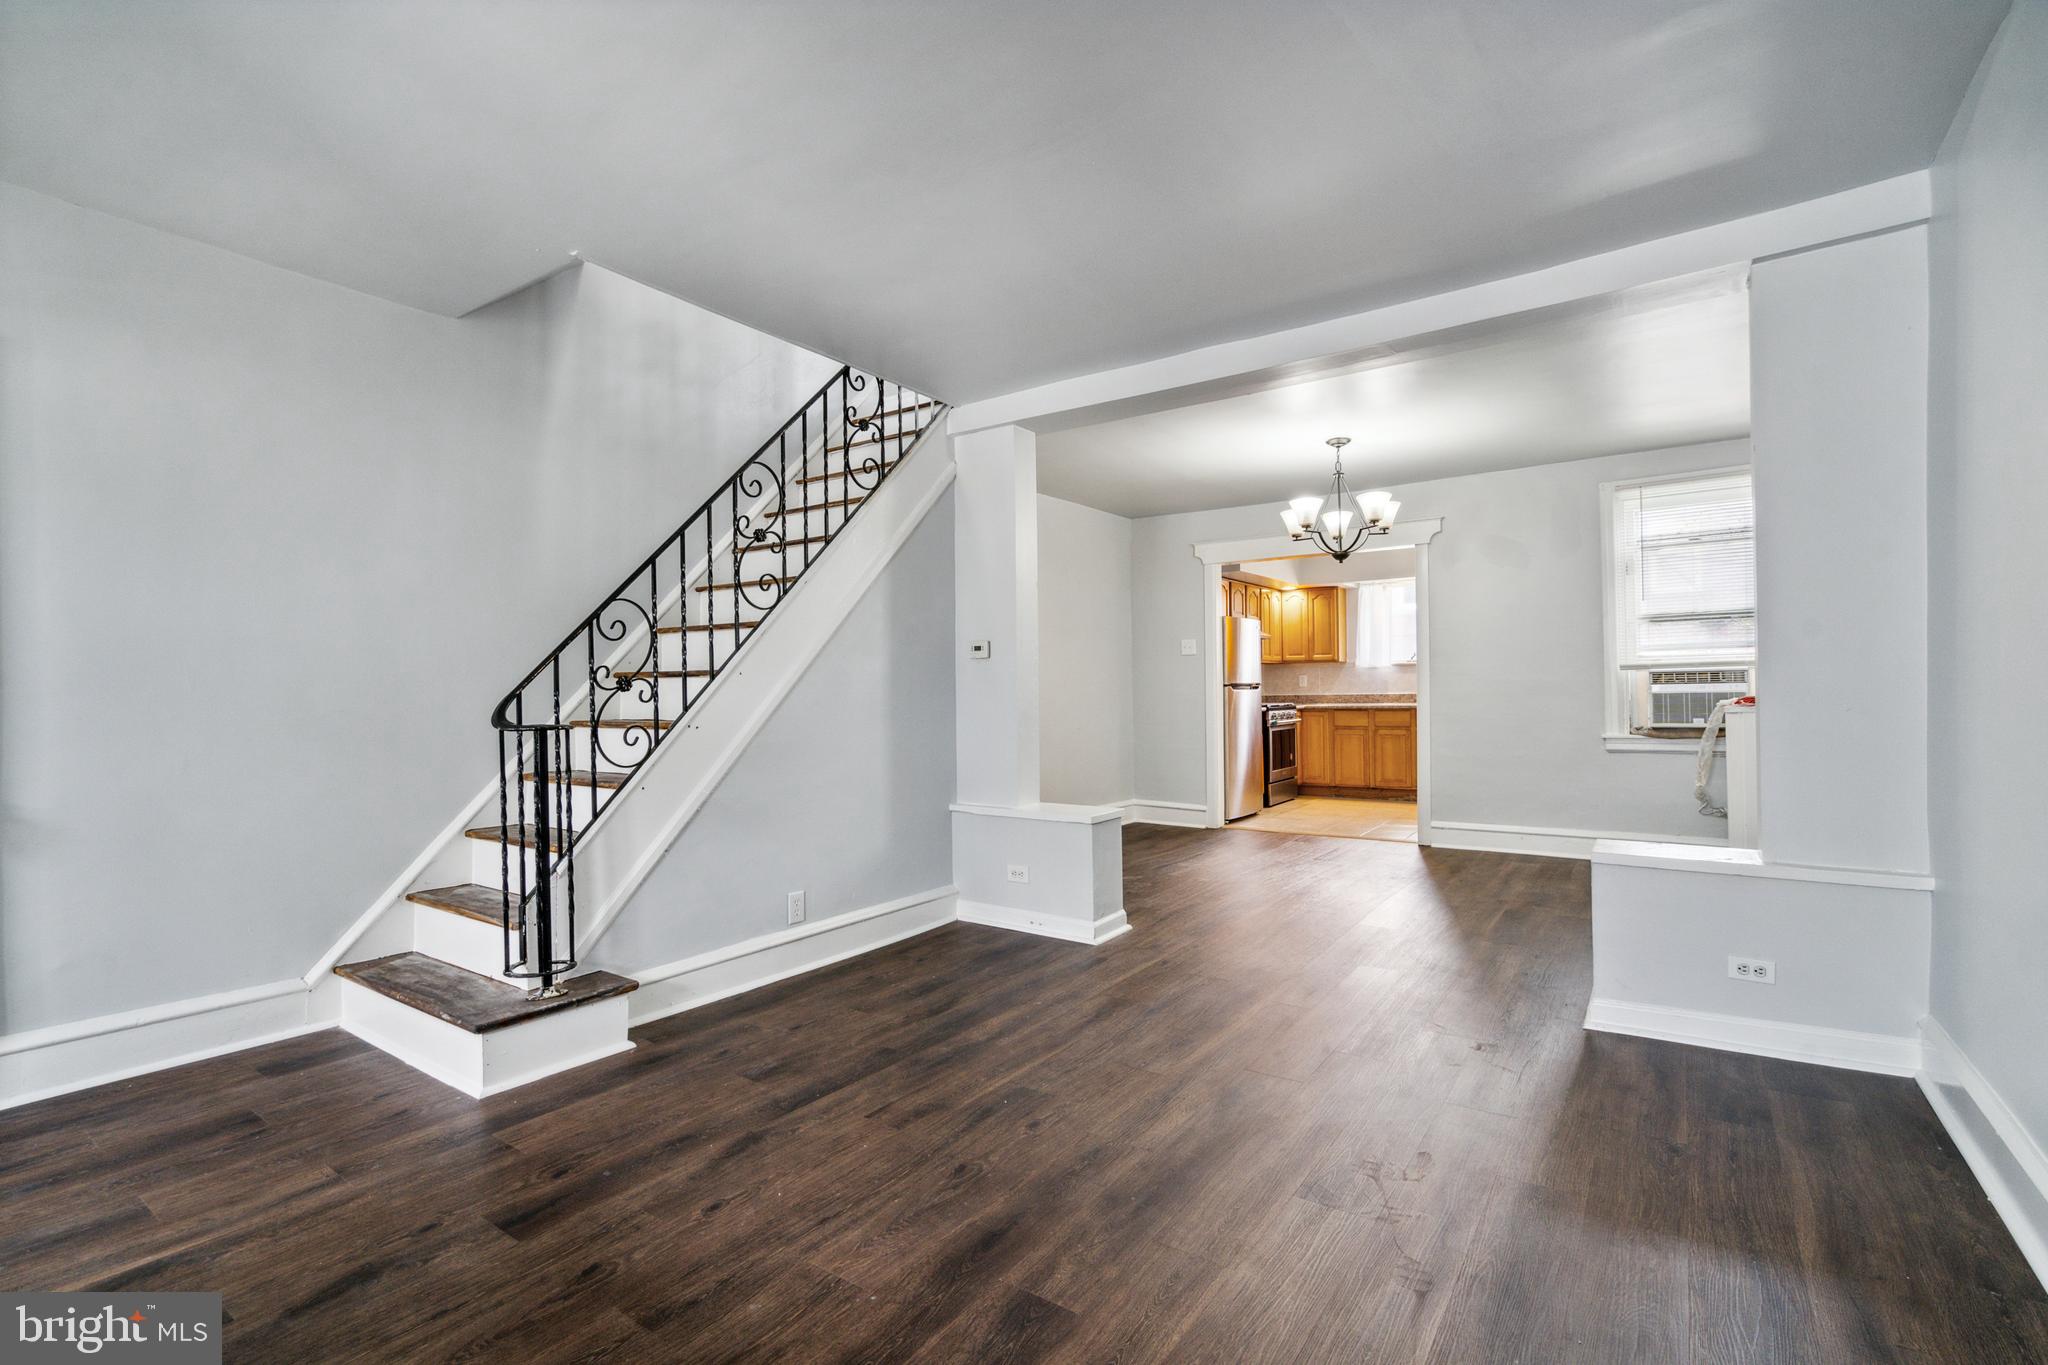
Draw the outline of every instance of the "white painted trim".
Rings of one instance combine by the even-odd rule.
[[[949,885],[761,936],[670,963],[627,973],[641,984],[628,998],[634,1025],[646,1023],[829,966],[955,921],[957,891]]]
[[[307,987],[295,979],[151,1006],[0,1037],[0,1110],[296,1036],[330,1026],[327,1021],[309,1022]]]
[[[1098,945],[1127,933],[1130,928],[1125,911],[1121,909],[1091,921],[1080,917],[1068,918],[984,903],[961,900],[958,904],[957,917],[961,922],[1021,932],[1078,943]]]
[[[1224,343],[1017,391],[956,407],[948,417],[951,435],[1008,424],[1052,430],[1201,402],[1251,383],[1313,378],[1356,363],[1388,343],[1907,225],[1930,217],[1932,198],[1929,174],[1923,170],[1789,206],[1605,252],[1567,263],[1313,324]]]
[[[1921,1043],[1916,1039],[1595,998],[1589,1002],[1584,1025],[1589,1030],[1630,1035],[1726,1051],[1898,1076],[1913,1076],[1921,1069]]]
[[[1657,840],[1725,847],[1713,841],[1685,836],[1632,835],[1594,830],[1439,820],[1420,826],[1419,836],[1421,843],[1449,849],[1529,854],[1591,860],[1595,844],[1605,840]]]
[[[1700,841],[1653,837],[1603,836],[1590,853],[1593,862],[1611,865],[1659,868],[1696,873],[1922,891],[1936,890],[1936,878],[1927,874],[1764,861],[1759,851]]]
[[[973,803],[954,803],[949,808],[952,812],[981,816],[1030,820],[1039,822],[1097,824],[1119,819],[1122,813],[1120,804],[1093,806],[1043,802],[1025,805],[1002,806]]]
[[[2048,1152],[1938,1021],[1930,1016],[1921,1022],[1924,1064],[1918,1078],[1922,1090],[2038,1278],[2048,1287]],[[1957,1088],[1973,1104],[2002,1150],[1991,1148],[1980,1125],[1972,1123],[1958,1103]],[[2016,1187],[2015,1181],[2025,1181],[2031,1188]]]
[[[1696,739],[1659,738],[1622,733],[1603,733],[1602,740],[1605,751],[1613,753],[1662,753],[1690,760],[1696,758],[1699,746]],[[1726,739],[1717,739],[1713,750],[1718,754],[1726,754]]]
[[[1120,803],[1125,825],[1139,823],[1198,828],[1208,827],[1207,807],[1198,803],[1150,801],[1134,798]]]
[[[1285,535],[1196,543],[1191,547],[1197,559],[1205,565],[1283,559],[1323,557],[1325,553],[1307,541],[1297,541]],[[1423,546],[1442,531],[1442,518],[1427,518],[1395,523],[1384,537],[1375,538],[1368,552]]]

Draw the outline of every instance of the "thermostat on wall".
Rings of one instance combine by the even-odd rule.
[[[976,640],[969,643],[969,657],[973,659],[988,659],[991,654],[991,645],[989,640]]]

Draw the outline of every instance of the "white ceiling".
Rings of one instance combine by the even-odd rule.
[[[1354,490],[1398,486],[1420,480],[1739,437],[1749,433],[1748,302],[1745,272],[1729,271],[1665,283],[1414,340],[1344,374],[1038,437],[1040,492],[1131,517],[1259,503],[1326,490],[1332,465],[1325,438],[1348,434],[1345,463]]]
[[[65,0],[0,4],[0,178],[425,309],[459,315],[559,267],[571,252],[730,316],[958,400],[1405,299],[1799,201],[1927,166],[2008,0],[1261,0],[868,0],[436,0]]]

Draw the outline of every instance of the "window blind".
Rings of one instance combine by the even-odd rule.
[[[1753,498],[1748,472],[1625,486],[1615,490],[1613,536],[1618,660],[1625,669],[1753,664],[1756,646],[1756,599]]]

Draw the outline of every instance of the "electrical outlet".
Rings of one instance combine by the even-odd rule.
[[[1029,882],[1028,867],[1024,865],[1009,865],[1007,871],[1008,882],[1023,884]]]
[[[1772,985],[1775,981],[1775,962],[1768,960],[1739,958],[1731,956],[1728,960],[1728,973],[1731,978]]]
[[[799,890],[788,893],[787,902],[787,922],[791,925],[797,925],[805,922],[807,911],[805,891]]]
[[[1309,684],[1309,675],[1301,672],[1298,676],[1298,685],[1305,687]]]
[[[1181,644],[1181,655],[1186,656],[1195,656],[1198,651],[1198,642],[1194,639],[1182,639]]]

